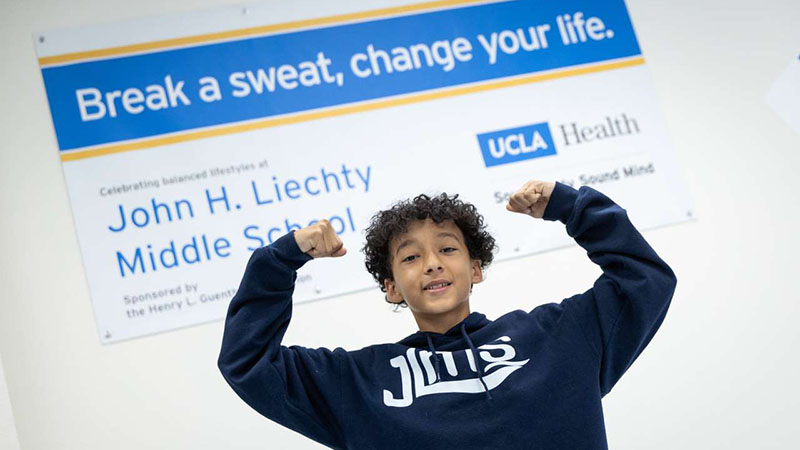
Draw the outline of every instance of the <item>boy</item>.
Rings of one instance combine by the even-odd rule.
[[[397,343],[374,345],[355,351],[280,346],[291,316],[291,297],[297,269],[312,258],[343,256],[347,252],[329,224],[324,221],[287,235],[268,246],[253,252],[239,290],[230,303],[218,366],[237,394],[261,414],[318,442],[334,448],[373,449],[607,449],[601,400],[646,346],[664,318],[675,287],[675,276],[628,220],[626,212],[601,193],[584,185],[579,191],[560,183],[530,181],[510,197],[507,210],[565,224],[567,231],[603,271],[590,290],[557,303],[542,305],[529,312],[513,311],[493,321],[476,312],[470,312],[469,297],[473,284],[481,282],[483,270],[491,262],[494,243],[475,208],[445,194],[432,198],[423,195],[376,214],[367,230],[366,265],[386,293],[386,301],[408,305],[420,330]]]

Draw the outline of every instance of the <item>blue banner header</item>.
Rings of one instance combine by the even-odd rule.
[[[560,2],[523,0],[463,7],[237,40],[50,67],[41,68],[59,145],[63,151],[259,119],[504,78],[640,55],[640,50],[623,0],[602,1],[574,0]]]

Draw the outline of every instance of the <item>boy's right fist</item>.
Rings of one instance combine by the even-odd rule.
[[[331,257],[340,257],[345,255],[347,251],[343,246],[343,242],[336,233],[328,220],[323,219],[318,222],[301,229],[294,232],[295,239],[300,250],[314,258]]]
[[[513,212],[529,215],[535,218],[543,218],[545,210],[555,187],[555,182],[549,182],[537,180],[531,180],[524,184],[518,191],[511,195],[508,203],[506,209]]]

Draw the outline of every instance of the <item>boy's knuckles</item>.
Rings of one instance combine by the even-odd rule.
[[[523,199],[516,197],[518,198],[511,198],[510,202],[511,206],[518,210],[523,209],[526,207],[526,203]]]

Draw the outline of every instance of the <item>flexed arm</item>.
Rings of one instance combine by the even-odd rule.
[[[347,354],[344,350],[312,349],[297,346],[285,347],[281,343],[291,318],[293,293],[297,270],[313,257],[342,256],[347,252],[328,221],[322,221],[284,236],[268,246],[256,250],[250,258],[238,291],[229,305],[218,366],[227,382],[244,401],[264,416],[328,446],[340,447],[343,440],[334,410],[338,406],[340,364]]]
[[[607,393],[648,344],[664,319],[676,285],[676,278],[672,270],[654,251],[630,221],[625,210],[601,193],[585,185],[577,190],[563,184],[538,181],[530,181],[511,197],[506,209],[551,221],[559,220],[566,225],[567,233],[586,250],[590,259],[601,267],[603,273],[588,291],[564,300],[561,305],[564,313],[578,323],[600,361],[599,381],[602,395]]]

